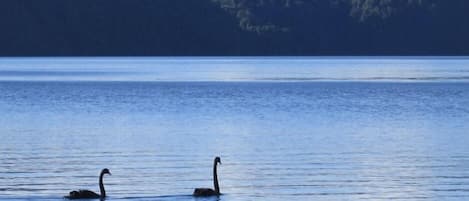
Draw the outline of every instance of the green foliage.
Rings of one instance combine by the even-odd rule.
[[[427,9],[428,5],[432,5],[431,0],[421,1],[423,0],[348,0],[351,7],[351,15],[357,18],[361,21],[365,21],[370,18],[377,17],[383,19],[389,18],[403,10],[413,8],[422,8]]]
[[[280,32],[288,31],[288,28],[276,23],[274,19],[279,16],[274,15],[282,15],[282,12],[284,12],[292,7],[300,6],[304,3],[303,0],[212,0],[213,2],[218,3],[220,7],[228,11],[238,19],[240,27],[246,30],[260,33],[265,32],[274,31],[282,31]]]
[[[213,2],[218,3],[220,7],[228,11],[238,19],[240,27],[246,30],[260,33],[267,32],[289,31],[292,27],[287,23],[281,23],[285,18],[293,20],[298,19],[298,16],[310,17],[302,20],[315,20],[324,16],[324,12],[336,13],[339,10],[346,10],[344,18],[351,17],[358,22],[377,21],[385,20],[409,9],[430,9],[435,5],[434,0],[341,0],[252,0],[212,0]]]
[[[2,0],[0,4],[0,23],[2,27],[0,34],[0,55],[7,56],[73,55],[77,56],[108,55],[255,55],[469,55],[469,0],[110,0],[88,1],[66,0]]]

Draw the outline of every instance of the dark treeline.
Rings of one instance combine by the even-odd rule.
[[[464,0],[264,0],[22,0],[1,0],[0,5],[0,56],[116,56],[185,55],[469,55],[469,1]]]

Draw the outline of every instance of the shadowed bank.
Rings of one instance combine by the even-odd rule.
[[[469,33],[468,13],[469,3],[465,0],[433,0],[419,1],[397,0],[378,0],[374,1],[360,0],[315,1],[311,0],[277,0],[273,1],[255,0],[201,0],[197,1],[177,0],[108,0],[94,1],[56,0],[1,0],[0,5],[0,23],[2,27],[0,34],[0,56],[173,56],[258,55],[285,56],[296,55],[468,55]]]

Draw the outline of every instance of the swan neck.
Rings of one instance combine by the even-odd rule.
[[[215,160],[213,168],[213,175],[214,185],[214,189],[218,195],[219,193],[220,195],[219,182],[218,184],[217,168],[218,163]]]
[[[106,194],[103,182],[104,173],[101,173],[99,180],[100,194],[101,198],[107,197],[106,196]]]

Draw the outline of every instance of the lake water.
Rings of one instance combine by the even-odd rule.
[[[339,57],[193,58],[180,58],[0,58],[0,199],[23,200],[59,200],[71,190],[82,189],[98,190],[98,174],[102,168],[109,168],[114,175],[104,177],[109,200],[217,200],[216,198],[196,199],[190,196],[195,187],[211,187],[213,156],[221,156],[222,164],[218,169],[223,201],[254,200],[318,200],[331,201],[354,200],[469,200],[469,57],[386,57],[376,58],[354,57]]]

